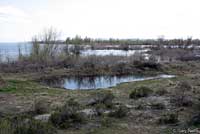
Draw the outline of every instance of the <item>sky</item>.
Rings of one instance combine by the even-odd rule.
[[[198,0],[0,0],[0,42],[13,42],[30,41],[33,36],[50,27],[57,29],[61,34],[60,39],[64,39],[67,37],[73,37],[76,35],[80,35],[81,37],[104,38],[114,38],[127,39],[125,38],[156,39],[162,35],[166,38],[186,38],[190,37],[195,38],[200,38],[200,7],[199,9],[200,1]]]

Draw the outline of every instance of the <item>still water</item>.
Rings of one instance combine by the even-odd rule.
[[[99,89],[112,87],[117,85],[121,83],[132,82],[136,81],[140,81],[156,79],[172,78],[176,77],[173,75],[160,75],[152,77],[138,76],[107,76],[89,77],[68,77],[61,79],[57,79],[45,81],[42,82],[49,86],[53,87],[57,87],[62,88],[74,90]]]
[[[26,55],[30,53],[30,51],[31,45],[28,43],[0,43],[0,56],[1,60],[7,60],[5,59],[9,58],[14,60],[18,58],[19,51],[19,47],[20,49],[21,54]]]

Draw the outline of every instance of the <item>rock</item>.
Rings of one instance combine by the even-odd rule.
[[[102,113],[107,114],[108,114],[112,112],[111,110],[106,110]]]
[[[95,110],[93,109],[86,109],[79,111],[87,116],[91,117],[92,116],[96,116],[97,114]]]
[[[97,104],[97,100],[95,98],[91,98],[87,103],[88,106],[92,105],[90,106],[92,106],[96,104]]]
[[[130,109],[134,108],[134,106],[127,104],[125,106]]]
[[[44,114],[42,115],[38,115],[33,118],[36,120],[38,120],[44,122],[48,122],[51,115],[52,114]]]

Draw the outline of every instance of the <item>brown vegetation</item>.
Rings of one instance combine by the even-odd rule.
[[[2,88],[6,86],[6,82],[3,80],[1,76],[0,77],[0,88]]]

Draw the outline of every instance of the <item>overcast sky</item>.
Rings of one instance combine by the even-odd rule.
[[[77,34],[83,37],[87,36],[95,38],[154,38],[164,34],[165,38],[186,38],[191,36],[194,38],[200,38],[200,0],[0,0],[0,42],[21,41],[29,41],[31,37],[44,29],[52,26],[62,33],[62,39],[68,36],[73,37]]]

